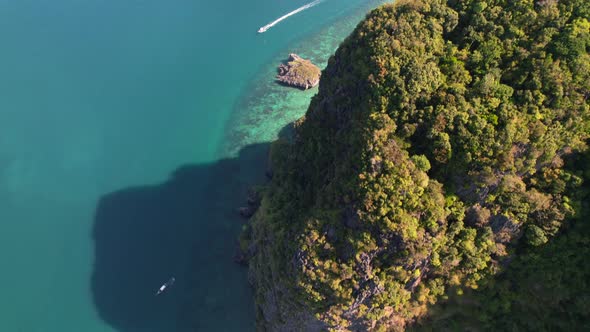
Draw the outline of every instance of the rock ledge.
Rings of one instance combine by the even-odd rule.
[[[295,54],[291,53],[289,56],[287,64],[281,64],[278,68],[277,80],[283,84],[300,88],[305,90],[317,86],[320,80],[321,70],[310,61],[302,58]]]

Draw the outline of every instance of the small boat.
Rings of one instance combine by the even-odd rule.
[[[156,293],[156,296],[159,295],[165,291],[168,287],[173,285],[175,281],[175,278],[173,277],[171,277],[168,281],[161,286]]]
[[[296,9],[282,16],[268,24],[260,28],[259,27],[258,33],[263,33],[283,20],[287,19],[289,17],[298,13],[314,6],[320,3],[323,0],[316,0]]]

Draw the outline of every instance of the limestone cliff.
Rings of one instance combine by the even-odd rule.
[[[484,278],[492,276],[506,265],[516,248],[533,247],[550,241],[579,207],[577,191],[582,178],[564,165],[570,156],[584,149],[590,126],[590,72],[588,4],[577,0],[531,2],[422,0],[397,2],[372,11],[339,48],[323,73],[318,95],[313,98],[306,116],[296,123],[294,142],[276,141],[271,148],[272,181],[264,191],[262,203],[242,236],[251,253],[249,278],[255,288],[259,329],[272,331],[369,330],[399,330],[427,313],[428,307],[452,292],[478,287]]]

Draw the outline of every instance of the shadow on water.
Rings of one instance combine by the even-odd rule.
[[[243,331],[254,330],[254,312],[252,295],[247,283],[246,270],[233,262],[236,239],[243,223],[235,209],[244,204],[249,186],[264,182],[264,171],[269,144],[257,144],[243,148],[237,157],[203,165],[189,165],[178,168],[165,183],[127,188],[101,196],[97,206],[93,234],[95,246],[95,259],[91,285],[95,305],[101,318],[116,330],[123,332],[224,331]],[[156,296],[157,288],[174,275],[176,283],[163,294]]]

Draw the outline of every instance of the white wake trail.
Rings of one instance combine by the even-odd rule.
[[[262,27],[257,31],[260,33],[262,33],[266,31],[283,20],[302,11],[312,7],[320,3],[323,0],[316,0],[296,9],[282,16],[268,24]]]

